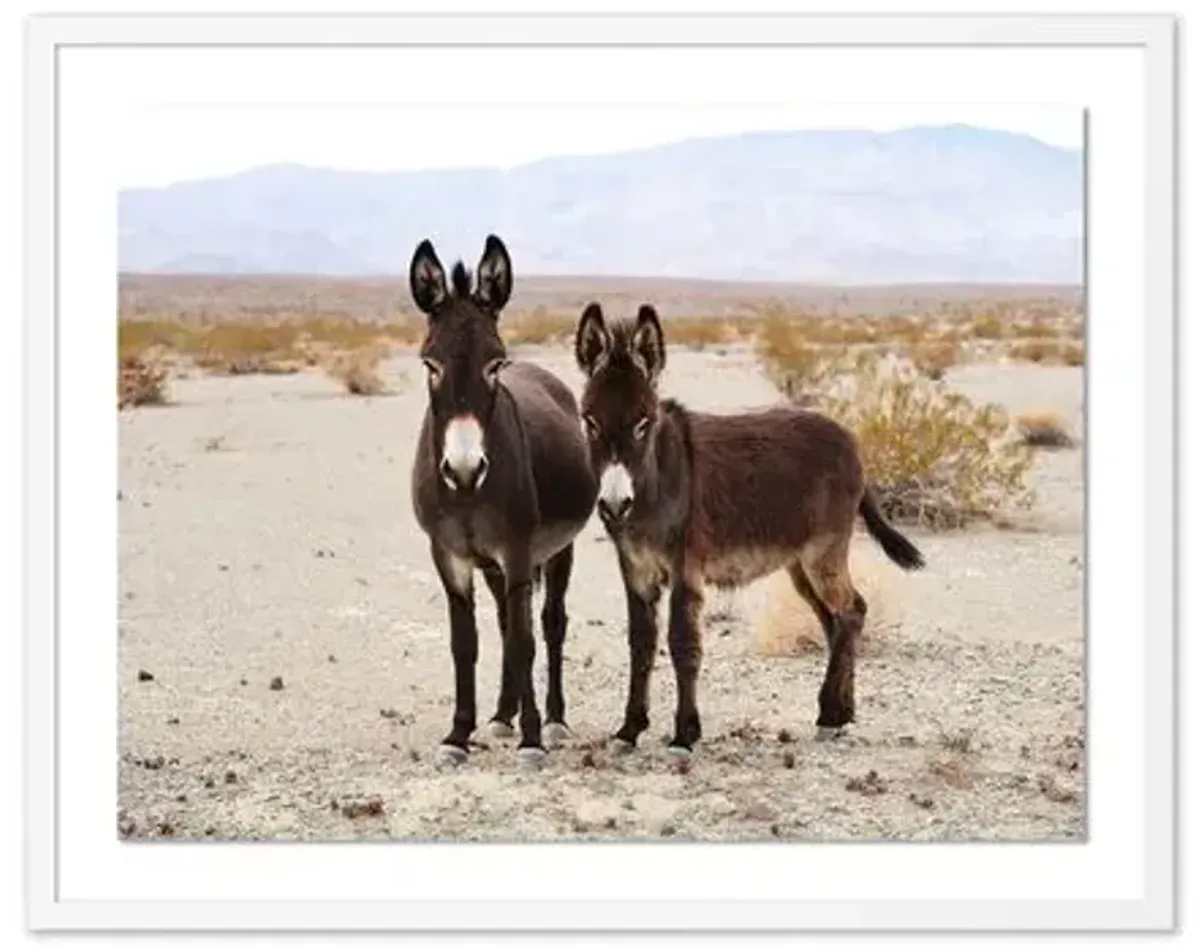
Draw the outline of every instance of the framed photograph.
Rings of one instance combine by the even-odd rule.
[[[26,24],[28,921],[33,930],[1172,930],[1176,916],[1176,231],[1176,23],[1168,16],[414,15],[381,16],[38,16]]]

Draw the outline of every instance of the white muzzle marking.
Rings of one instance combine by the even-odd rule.
[[[444,432],[442,465],[461,480],[465,480],[478,471],[486,461],[483,429],[475,417],[469,414],[453,417]],[[449,487],[456,490],[460,485],[453,479],[444,473],[443,478]],[[475,486],[477,488],[482,484],[487,473],[485,469]]]
[[[601,473],[599,492],[599,502],[612,511],[620,511],[624,503],[632,502],[634,495],[634,488],[632,479],[628,470],[624,465],[617,463],[609,463]]]

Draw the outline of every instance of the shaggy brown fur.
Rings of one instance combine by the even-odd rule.
[[[541,619],[547,651],[547,731],[552,742],[565,732],[562,666],[567,619],[565,597],[572,570],[574,540],[594,510],[596,491],[575,397],[562,381],[537,365],[510,362],[497,328],[498,316],[511,294],[511,261],[499,238],[488,236],[473,294],[470,276],[460,262],[453,268],[451,289],[431,244],[426,240],[416,249],[410,270],[413,298],[430,320],[420,354],[429,371],[429,400],[413,462],[412,499],[416,518],[430,539],[432,557],[447,596],[456,687],[452,729],[443,742],[444,751],[456,760],[465,757],[476,722],[475,673],[478,645],[473,593],[473,571],[481,570],[496,602],[504,649],[500,693],[492,723],[494,735],[509,735],[519,705],[521,750],[533,755],[542,752],[543,729],[533,690],[532,584],[542,574],[547,586]]]
[[[590,304],[583,313],[576,332],[576,359],[587,378],[582,404],[593,469],[600,481],[598,512],[616,546],[627,597],[631,672],[625,719],[615,738],[631,746],[648,726],[647,691],[656,648],[658,603],[669,592],[668,643],[676,675],[678,700],[672,748],[688,752],[702,733],[695,695],[702,650],[698,620],[705,586],[740,587],[783,568],[819,618],[827,639],[830,660],[819,698],[818,727],[835,731],[855,720],[854,652],[868,607],[849,576],[848,555],[856,517],[861,514],[870,533],[894,562],[907,570],[923,567],[922,554],[884,519],[866,485],[857,442],[848,430],[821,414],[786,405],[726,416],[693,412],[671,399],[660,399],[656,386],[666,358],[663,331],[654,308],[643,304],[635,320],[607,323],[598,304]]]

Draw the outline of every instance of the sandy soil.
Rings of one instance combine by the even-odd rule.
[[[745,838],[1078,839],[1084,837],[1082,451],[1046,452],[1038,463],[1036,530],[977,530],[951,535],[913,535],[931,562],[926,573],[889,578],[885,596],[903,600],[903,619],[865,649],[858,672],[859,722],[850,737],[819,744],[812,735],[823,657],[767,658],[756,653],[752,629],[762,607],[766,582],[710,603],[700,698],[705,737],[684,773],[664,749],[675,700],[669,658],[660,656],[652,691],[652,727],[636,754],[617,758],[602,743],[621,720],[627,663],[620,588],[613,551],[594,520],[578,539],[565,666],[567,718],[575,734],[536,774],[521,770],[512,743],[477,734],[484,745],[458,770],[437,765],[435,749],[452,716],[452,670],[443,597],[409,506],[409,462],[424,396],[414,359],[402,357],[388,368],[394,394],[372,399],[350,398],[321,376],[181,379],[172,383],[173,406],[123,412],[120,424],[119,833],[126,837],[295,838]],[[737,407],[778,398],[745,351],[690,352],[672,351],[663,388],[697,407]],[[950,376],[967,393],[1013,407],[1058,409],[1082,432],[1082,373],[1079,369],[971,365]],[[499,639],[489,598],[479,585],[481,723],[490,714],[499,683]],[[565,351],[526,351],[552,367],[578,388],[579,377]],[[540,646],[536,676],[543,696],[544,669]]]

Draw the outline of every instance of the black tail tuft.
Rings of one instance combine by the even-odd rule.
[[[863,517],[869,533],[892,561],[902,568],[909,571],[918,570],[925,566],[924,557],[918,548],[884,518],[879,509],[873,492],[868,488],[859,506],[859,512]]]

